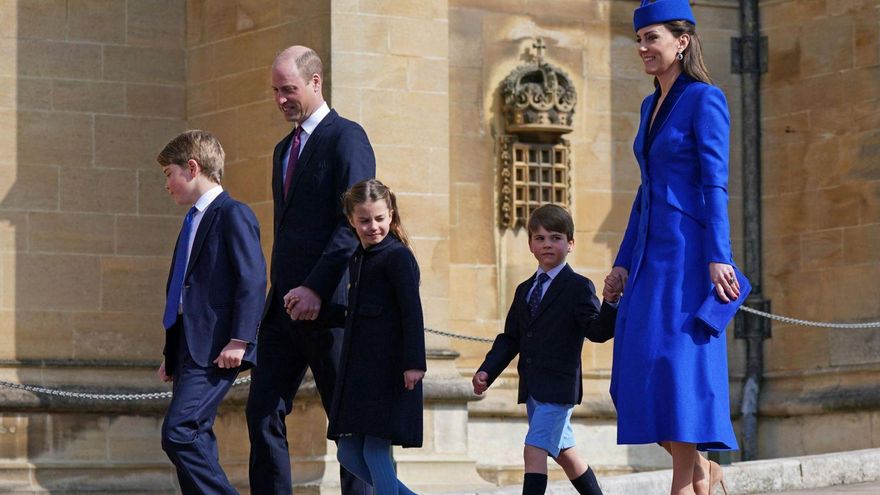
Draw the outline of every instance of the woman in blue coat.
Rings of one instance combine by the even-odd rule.
[[[698,311],[707,299],[714,304],[730,303],[740,297],[740,287],[733,268],[727,210],[728,194],[729,115],[724,92],[712,85],[704,65],[693,15],[687,0],[644,0],[633,16],[639,54],[647,73],[655,77],[656,91],[644,99],[641,108],[641,123],[633,146],[642,178],[614,267],[606,279],[605,298],[612,301],[622,295],[617,318],[610,392],[618,413],[618,444],[661,443],[673,456],[672,495],[708,494],[723,478],[719,467],[700,456],[698,450],[737,450],[730,417],[726,338],[698,318]],[[722,330],[729,320],[720,322]]]

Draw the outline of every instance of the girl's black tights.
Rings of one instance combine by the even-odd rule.
[[[356,476],[373,487],[376,495],[416,495],[397,479],[392,462],[391,447],[390,441],[366,435],[349,435],[338,438],[337,458],[342,465]]]

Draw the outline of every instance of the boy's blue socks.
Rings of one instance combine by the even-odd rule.
[[[522,495],[542,495],[545,493],[547,484],[548,477],[546,474],[536,473],[525,473],[524,476]]]
[[[580,495],[604,495],[599,485],[594,473],[590,466],[588,469],[581,475],[574,479],[570,480],[573,485]]]

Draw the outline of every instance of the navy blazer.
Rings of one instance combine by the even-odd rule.
[[[584,338],[599,342],[607,341],[613,333],[617,309],[605,303],[600,306],[593,283],[589,279],[577,274],[567,264],[556,276],[545,292],[534,319],[529,315],[527,295],[534,282],[534,275],[518,286],[505,323],[504,332],[498,335],[479,370],[488,373],[490,384],[498,377],[516,355],[520,355],[518,364],[519,384],[518,403],[524,403],[530,395],[537,401],[565,404],[579,404],[582,398],[581,355]]]
[[[273,158],[274,240],[271,258],[270,289],[266,305],[267,312],[273,299],[282,304],[282,299],[291,289],[303,285],[313,290],[321,297],[323,310],[335,303],[344,305],[347,280],[343,280],[348,260],[358,245],[358,241],[342,211],[341,196],[352,185],[360,181],[375,177],[376,166],[374,153],[364,130],[360,125],[339,116],[333,109],[321,121],[309,137],[298,159],[287,197],[283,198],[282,158],[290,146],[293,131],[276,145]]]
[[[266,266],[260,242],[259,225],[254,214],[248,206],[233,199],[224,190],[205,210],[194,239],[184,279],[182,292],[183,310],[182,319],[185,336],[190,355],[199,366],[211,367],[214,360],[232,338],[248,342],[241,368],[245,370],[256,364],[256,337],[261,316],[266,286]],[[176,349],[177,341],[172,341],[174,332],[169,332],[165,350],[166,364],[174,365],[175,357],[169,351]],[[173,256],[166,287],[166,295],[174,268]],[[183,240],[178,235],[177,244]]]

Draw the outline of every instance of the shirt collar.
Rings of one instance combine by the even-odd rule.
[[[223,192],[223,188],[219,184],[204,193],[196,202],[193,206],[200,212],[204,212],[207,207]]]
[[[319,124],[330,111],[329,107],[326,102],[323,102],[321,106],[312,113],[301,125],[302,129],[307,135],[311,135]]]
[[[562,270],[565,267],[566,263],[564,262],[562,263],[546,272],[545,272],[539,267],[536,272],[535,277],[536,277],[541,273],[545,273],[549,276],[551,283],[555,278]]]

